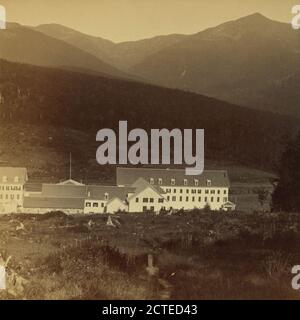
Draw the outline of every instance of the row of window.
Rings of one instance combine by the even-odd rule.
[[[167,200],[170,201],[170,200],[176,202],[178,198],[179,203],[180,202],[186,201],[185,202],[191,201],[194,202],[196,201],[201,202],[203,199],[206,204],[208,201],[213,202],[215,201],[219,203],[221,201],[221,197],[187,197],[189,196],[185,197],[181,196],[177,198],[176,196],[171,196],[173,197],[167,196]],[[223,198],[223,202],[227,202],[229,198],[225,197]]]
[[[199,186],[199,181],[198,179],[194,179],[193,181],[193,185],[195,186]],[[176,178],[175,180],[174,178],[170,180],[170,184],[172,185],[176,185]],[[210,187],[212,183],[212,181],[208,179],[207,181],[206,179],[206,186],[208,186]],[[163,181],[162,178],[158,178],[158,185],[163,185]],[[184,179],[183,181],[183,185],[186,186],[188,186],[188,179]],[[150,184],[155,184],[155,180],[154,178],[150,178]]]
[[[14,199],[18,200],[20,199],[20,195],[18,194],[15,196],[14,194],[8,195],[9,194],[3,195],[5,194],[0,194],[0,200],[4,199],[7,200],[9,199],[14,200]]]
[[[154,203],[154,198],[143,198],[142,201],[144,203]],[[164,199],[162,198],[158,198],[158,203],[163,203],[164,201]],[[140,199],[138,197],[136,198],[135,199],[136,203],[139,203]]]
[[[22,190],[22,186],[0,186],[0,190],[5,191],[11,191],[9,190],[14,191],[20,191]]]
[[[99,206],[104,209],[105,205],[102,201],[101,203],[95,202],[86,202],[86,207],[89,207],[98,208]],[[154,203],[154,198],[143,198],[143,203]],[[211,197],[210,200],[210,202],[214,202],[216,200],[217,204],[218,203],[222,200],[221,199],[220,197],[213,198],[215,197]],[[198,202],[201,202],[202,201],[202,197],[191,197],[191,201],[194,202],[198,200]],[[170,199],[174,202],[178,200],[176,196],[169,197],[171,196],[167,196],[167,200],[170,201]],[[203,199],[206,204],[209,200],[209,197],[204,197]],[[158,203],[163,203],[164,201],[164,199],[163,198],[159,198],[158,201]],[[181,203],[183,201],[184,197],[180,196],[178,199]],[[228,198],[224,196],[223,201],[223,202],[227,202]],[[188,202],[190,198],[189,197],[185,197],[185,201]],[[138,203],[139,202],[139,198],[136,198],[136,202]],[[2,197],[2,195],[0,195],[0,200]],[[150,207],[153,208],[154,211],[154,207]],[[147,207],[142,207],[145,208]]]
[[[147,206],[143,206],[143,210],[144,212],[148,211],[152,211],[152,213],[155,209],[154,206],[150,206],[149,209]]]
[[[214,190],[216,189],[205,189],[205,194],[221,194],[221,190],[220,189]],[[191,190],[191,194],[196,194],[196,193],[200,194],[202,193],[202,189],[185,189],[185,194],[186,193],[189,194]],[[177,190],[182,194],[184,191],[183,189],[174,189],[168,188],[167,190],[166,188],[166,193],[177,193]],[[227,189],[223,190],[223,194],[227,194]]]
[[[4,182],[4,183],[8,182],[8,177],[7,176],[3,176],[2,178],[2,182]],[[18,183],[20,180],[21,179],[17,176],[14,177],[14,182]]]
[[[95,207],[93,208],[98,207],[99,207],[99,203],[97,202],[86,202],[86,207]],[[101,204],[100,202],[100,207],[104,208],[103,207],[105,206],[103,202]]]

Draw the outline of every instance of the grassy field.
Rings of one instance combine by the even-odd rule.
[[[8,215],[0,217],[0,251],[5,261],[11,255],[7,268],[7,290],[0,292],[0,299],[300,299],[300,292],[291,289],[291,269],[293,265],[300,264],[299,242],[300,238],[300,214],[278,214],[258,215],[195,212],[171,215],[163,215],[157,216],[149,214],[121,214],[112,220],[115,226],[107,226],[107,215],[73,217],[58,213],[37,216],[31,215]],[[149,253],[154,256],[155,275],[150,275],[147,266]]]

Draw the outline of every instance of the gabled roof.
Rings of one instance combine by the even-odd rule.
[[[84,198],[65,198],[39,197],[24,197],[24,205],[23,203],[24,208],[37,208],[44,209],[42,208],[57,209],[83,209],[84,207]]]
[[[236,204],[230,201],[228,201],[222,205],[225,207],[229,206],[230,207],[235,207],[236,205]]]
[[[0,167],[0,184],[16,184],[14,183],[20,184],[24,184],[28,179],[27,173],[27,169],[26,168],[16,167]],[[18,182],[15,181],[15,178],[18,177]]]
[[[127,195],[135,192],[135,188],[131,187],[127,187],[109,186],[88,186],[87,191],[87,199],[100,200],[105,200],[105,194],[108,194],[108,198],[109,200],[117,197],[118,198],[123,201],[127,198]]]
[[[123,202],[120,198],[116,197],[111,198],[109,201],[108,201],[106,205],[108,206],[110,204],[114,201],[117,200],[115,201],[120,201],[118,202],[124,204],[125,203],[124,199]]]
[[[35,208],[64,209],[84,209],[84,201],[86,197],[86,186],[74,185],[47,184],[43,184],[41,189],[41,194],[37,195],[33,195],[29,197],[24,197],[24,208]]]
[[[42,192],[42,183],[26,183],[24,186],[25,191],[28,192]]]
[[[153,185],[148,182],[142,177],[139,177],[132,185],[132,187],[135,188],[135,192],[142,191],[149,187],[156,191],[157,193],[164,194],[165,192],[162,188],[156,185]]]
[[[208,186],[206,181],[210,180],[211,184],[211,187],[229,187],[230,185],[228,174],[226,170],[208,170],[204,171],[201,175],[197,176],[191,176],[185,175],[185,169],[166,169],[144,168],[132,168],[118,167],[116,174],[117,181],[117,185],[122,186],[132,185],[138,178],[143,177],[148,183],[152,178],[155,186],[159,185],[159,179],[162,179],[162,186],[184,186],[184,180],[187,179],[187,186],[191,187],[195,186],[195,180],[198,180],[198,187],[204,187]],[[173,185],[171,183],[171,179],[175,179],[175,184]]]
[[[164,190],[157,186],[153,185],[152,185],[149,183],[143,178],[138,178],[131,186],[135,188],[135,192],[129,199],[129,200],[134,197],[135,197],[142,192],[148,188],[150,188],[160,196],[163,197],[163,194],[165,194]]]
[[[85,185],[81,183],[72,179],[68,179],[68,180],[63,181],[57,184],[60,185],[72,185],[81,186]]]
[[[43,184],[41,190],[41,195],[34,194],[29,197],[24,197],[24,208],[41,208],[64,209],[83,209],[85,199],[98,200],[105,200],[105,194],[108,193],[108,201],[117,198],[121,201],[125,201],[128,194],[133,194],[136,188],[128,187],[106,186],[94,186],[66,184]]]
[[[43,184],[42,187],[42,192],[41,197],[66,198],[85,198],[87,193],[87,186],[81,185],[73,185],[47,184]]]

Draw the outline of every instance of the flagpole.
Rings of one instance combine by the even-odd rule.
[[[69,174],[69,178],[71,181],[72,177],[72,155],[70,152],[70,161],[69,165],[70,163]]]

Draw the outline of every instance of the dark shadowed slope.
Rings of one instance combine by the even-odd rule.
[[[2,128],[9,125],[18,134],[18,130],[27,124],[47,129],[48,127],[67,128],[81,132],[87,137],[81,141],[77,141],[77,137],[73,136],[72,143],[64,143],[65,138],[62,134],[55,144],[47,138],[40,140],[42,135],[35,135],[32,131],[27,139],[28,142],[32,133],[32,143],[38,146],[50,145],[52,149],[68,154],[69,150],[76,148],[78,154],[94,161],[96,148],[95,136],[97,131],[102,128],[110,128],[117,129],[119,120],[128,120],[130,128],[140,127],[149,130],[153,128],[205,128],[206,159],[211,159],[231,161],[258,168],[274,168],[283,147],[283,142],[287,136],[299,129],[299,123],[287,117],[275,115],[267,112],[262,112],[240,107],[214,99],[191,93],[120,80],[104,78],[66,71],[24,65],[0,61],[0,92],[1,96],[0,111],[0,117]],[[26,154],[26,143],[16,145],[12,148],[22,148]],[[1,136],[3,144],[6,138]]]
[[[100,73],[109,76],[126,78],[130,78],[130,76],[102,61],[93,55],[64,42],[28,28],[17,24],[12,23],[8,25],[8,30],[1,30],[0,35],[0,58],[9,60],[10,61],[26,63],[42,66],[55,67],[62,67],[75,68]]]
[[[44,24],[33,28],[33,29],[77,47],[92,54],[102,60],[123,70],[127,70],[131,67],[141,62],[150,55],[156,53],[165,48],[182,40],[185,36],[176,34],[164,36],[159,36],[148,39],[118,43],[114,43],[108,40],[99,37],[91,36],[58,24]]]
[[[290,25],[270,20],[259,14],[255,14],[201,32],[197,34],[186,37],[181,41],[150,56],[132,68],[131,71],[158,84],[197,92],[255,108],[271,110],[276,112],[300,115],[300,109],[298,109],[300,85],[296,86],[294,81],[290,88],[288,79],[293,78],[300,69],[300,32],[292,29]],[[285,96],[282,91],[289,92],[289,98],[288,102],[281,97]]]
[[[44,24],[36,27],[31,27],[31,29],[42,33],[46,35],[65,42],[71,45],[89,53],[102,60],[106,62],[110,61],[110,51],[114,48],[115,44],[111,41],[98,37],[90,36],[62,25],[56,24]]]

